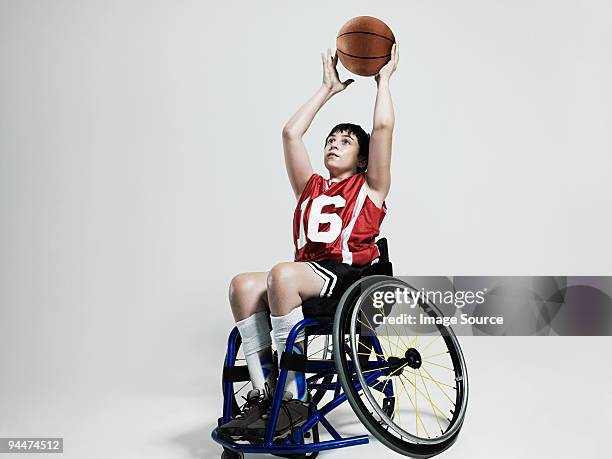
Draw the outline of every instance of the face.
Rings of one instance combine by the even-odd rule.
[[[355,173],[359,162],[358,155],[360,148],[357,138],[354,134],[346,132],[337,132],[330,135],[326,140],[324,151],[324,159],[325,167],[331,172],[337,175],[347,172]]]

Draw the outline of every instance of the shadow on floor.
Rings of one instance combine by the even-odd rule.
[[[212,430],[212,426],[207,424],[190,431],[171,438],[172,442],[179,445],[188,453],[188,457],[192,459],[198,459],[221,458],[222,447],[213,441],[210,435]]]

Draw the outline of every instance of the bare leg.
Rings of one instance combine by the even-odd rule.
[[[242,337],[244,352],[254,388],[263,390],[266,382],[272,388],[276,384],[277,370],[273,361],[268,320],[267,278],[268,273],[262,272],[241,273],[232,279],[229,291],[229,297],[233,315]]]
[[[268,305],[271,311],[272,331],[280,357],[281,353],[285,350],[285,346],[289,332],[303,317],[301,306],[302,302],[310,297],[318,297],[325,281],[315,273],[307,264],[299,262],[293,263],[281,263],[273,267],[268,276],[267,281]],[[300,372],[288,371],[285,389],[292,394],[295,399],[306,400],[307,396],[305,377],[304,373]],[[299,333],[291,352],[302,354],[304,353],[303,333]]]
[[[325,281],[315,273],[306,263],[298,262],[287,262],[275,265],[268,274],[267,279],[267,292],[268,304],[272,316],[282,316],[288,314],[294,309],[300,306],[304,300],[314,297],[318,297]]]
[[[236,275],[231,281],[229,291],[229,298],[234,318],[236,322],[245,319],[258,312],[266,311],[268,309],[267,282],[268,272],[250,272]]]

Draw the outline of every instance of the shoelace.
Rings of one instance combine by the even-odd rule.
[[[289,409],[286,405],[289,401],[290,400],[281,400],[281,404],[280,407],[285,413],[289,419],[290,429],[290,431],[293,431],[294,425],[295,425],[293,419],[293,418]],[[260,417],[262,419],[267,420],[269,419],[269,415],[271,411],[272,405],[270,405],[266,410]]]
[[[241,397],[247,402],[243,404],[240,408],[240,412],[236,417],[235,419],[241,419],[247,416],[250,410],[262,401],[264,397],[261,393],[260,395],[257,399],[249,400],[247,397],[243,396]]]
[[[246,396],[242,396],[246,403],[240,408],[241,412],[236,417],[236,419],[243,419],[253,407],[267,399],[271,402],[272,400],[272,390],[267,382],[264,382],[264,389],[257,399],[250,402]],[[295,425],[290,411],[285,404],[289,401],[283,400],[281,402],[281,408],[285,413],[289,419],[290,426],[291,432]],[[260,417],[261,419],[268,420],[272,404],[270,403],[264,412]]]
[[[260,394],[257,399],[249,400],[248,397],[242,396],[245,402],[240,408],[240,412],[235,419],[241,419],[247,416],[247,415],[252,408],[258,405],[266,400],[271,400],[271,393],[272,391],[267,381],[266,383],[265,381],[263,391],[260,391]]]

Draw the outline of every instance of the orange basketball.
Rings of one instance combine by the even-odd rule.
[[[394,34],[384,22],[376,18],[368,16],[359,16],[348,21],[340,30],[337,37],[336,46],[339,59],[345,68],[355,74],[362,76],[372,76],[377,74],[390,58],[392,46],[395,42]]]

